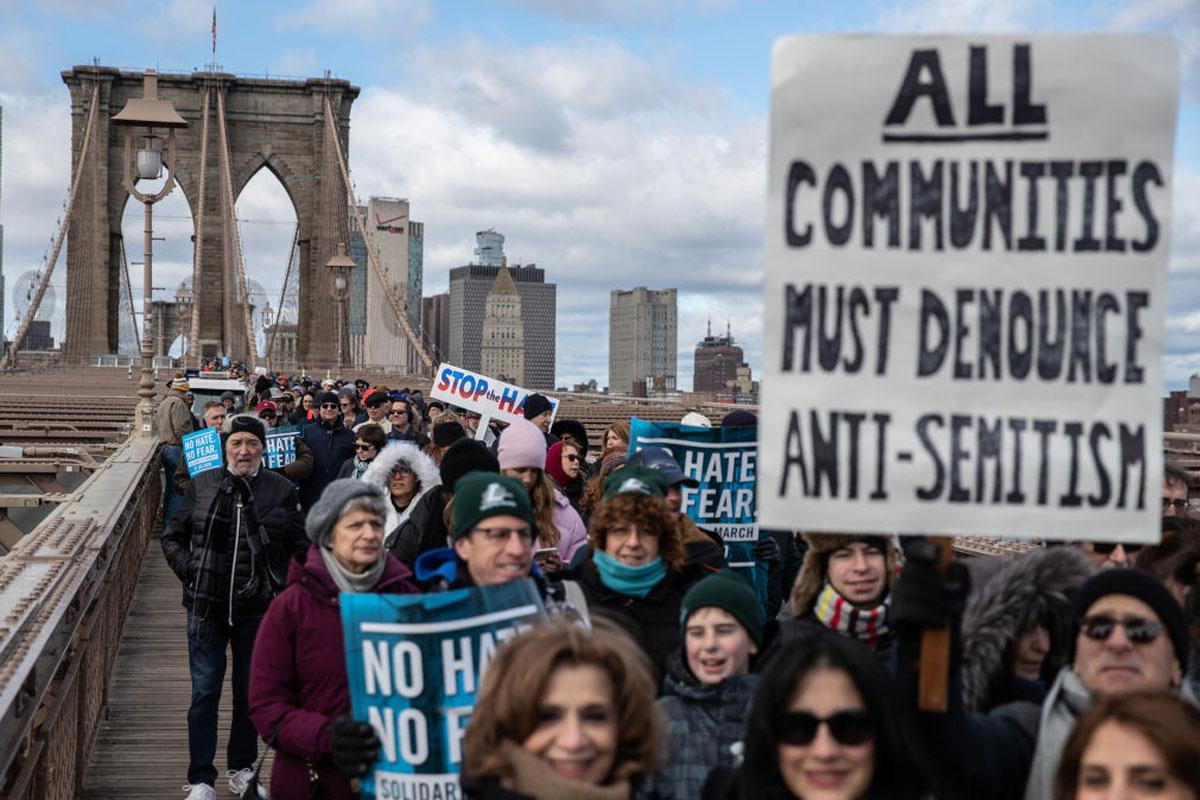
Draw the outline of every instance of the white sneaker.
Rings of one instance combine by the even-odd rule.
[[[193,785],[189,784],[183,786],[183,791],[188,792],[186,800],[216,800],[217,797],[215,789],[210,785],[201,783]]]
[[[237,798],[242,796],[254,775],[254,770],[251,768],[246,768],[239,770],[231,770],[227,771],[226,775],[230,792]],[[260,784],[258,787],[258,795],[262,798],[268,798],[265,788]]]

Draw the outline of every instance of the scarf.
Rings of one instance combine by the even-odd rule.
[[[368,593],[377,585],[383,574],[386,562],[386,553],[363,573],[354,573],[343,567],[329,548],[322,546],[319,550],[323,561],[334,583],[341,593]]]
[[[828,628],[842,635],[862,641],[873,650],[890,631],[889,617],[892,597],[890,591],[877,607],[867,610],[858,608],[841,596],[827,581],[815,602],[813,610],[818,620]]]
[[[661,557],[657,557],[650,563],[635,567],[624,565],[603,551],[597,549],[592,556],[601,580],[606,587],[620,594],[644,599],[649,593],[666,575],[666,566]]]
[[[350,477],[359,480],[361,480],[363,474],[370,465],[371,461],[364,461],[355,455],[353,465],[353,471]]]
[[[1090,694],[1072,669],[1068,666],[1062,669],[1042,705],[1036,748],[1024,796],[1028,800],[1050,800],[1053,794],[1054,779],[1066,742],[1074,728],[1078,718],[1091,704]]]
[[[503,788],[540,800],[628,800],[633,793],[629,780],[619,780],[606,785],[596,786],[559,775],[549,768],[545,761],[511,742],[505,741],[500,747],[512,770],[511,776],[500,780]]]
[[[243,540],[250,551],[252,577],[244,587],[234,587],[237,597],[271,597],[281,582],[273,580],[268,567],[266,553],[271,546],[266,531],[258,521],[249,481],[226,470],[207,513],[204,538],[199,550],[191,611],[196,624],[196,637],[205,644],[215,645],[221,642],[220,625],[223,620],[232,618],[233,608],[230,602],[230,584],[235,573],[237,552]]]

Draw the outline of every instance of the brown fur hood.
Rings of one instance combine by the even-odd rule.
[[[802,617],[810,611],[825,582],[826,577],[824,566],[827,556],[847,543],[867,539],[882,539],[886,542],[885,567],[889,589],[893,586],[896,578],[899,555],[890,536],[881,534],[835,534],[810,532],[801,535],[809,545],[792,590],[791,599],[791,609],[794,617]]]

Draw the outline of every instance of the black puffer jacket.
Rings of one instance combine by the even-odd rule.
[[[304,443],[312,450],[313,460],[313,467],[309,477],[301,482],[300,489],[301,504],[306,511],[318,500],[325,487],[336,478],[343,462],[354,455],[354,434],[339,421],[335,421],[331,426],[320,422],[314,422],[305,426],[301,437]]]
[[[589,614],[606,614],[620,624],[644,650],[657,670],[658,676],[664,674],[668,657],[681,646],[680,617],[682,600],[687,588],[679,571],[669,568],[665,577],[651,589],[644,599],[621,594],[611,589],[602,582],[594,561],[588,560],[579,567],[577,578],[588,604]]]
[[[162,535],[162,548],[170,567],[183,583],[183,605],[191,610],[193,597],[192,579],[196,572],[196,560],[206,544],[208,536],[227,536],[232,544],[236,535],[235,529],[216,530],[209,524],[215,503],[222,492],[231,490],[226,469],[215,469],[199,474],[189,481],[180,506]],[[282,580],[287,575],[288,561],[293,555],[304,552],[309,544],[305,534],[303,517],[296,492],[290,481],[274,472],[261,467],[258,472],[247,480],[252,494],[254,513],[272,545],[267,555],[274,554],[269,569]],[[235,560],[233,580],[235,586],[246,586],[254,572],[247,536],[239,536]],[[269,595],[252,599],[251,604],[265,609]]]
[[[399,527],[394,536],[391,551],[393,555],[412,570],[415,566],[416,560],[422,553],[447,547],[448,543],[448,533],[443,516],[446,502],[440,486],[421,495],[408,517]]]

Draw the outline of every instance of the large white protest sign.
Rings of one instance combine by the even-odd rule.
[[[794,37],[778,41],[774,50],[766,255],[764,356],[759,475],[760,524],[820,530],[1039,536],[1054,538],[1157,540],[1162,455],[1159,393],[1179,64],[1174,44],[1167,38],[1123,36],[931,36],[923,37]]]
[[[475,438],[482,439],[487,429],[487,424],[492,418],[509,422],[525,418],[523,411],[526,398],[534,392],[502,381],[442,362],[436,373],[430,397],[480,414],[481,418]],[[557,414],[559,402],[556,398],[547,397],[552,409],[551,422]]]

